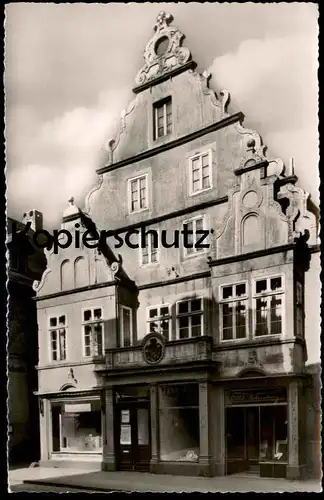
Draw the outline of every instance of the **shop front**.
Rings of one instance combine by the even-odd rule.
[[[258,389],[232,390],[226,392],[225,424],[226,440],[226,473],[231,474],[239,472],[255,473],[263,477],[276,477],[285,478],[287,473],[288,455],[288,423],[287,396],[285,387],[278,388]]]

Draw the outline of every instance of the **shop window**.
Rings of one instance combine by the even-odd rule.
[[[202,336],[204,334],[203,315],[203,298],[191,298],[193,299],[184,300],[177,303],[177,338],[180,339]]]
[[[283,332],[283,302],[284,298],[283,277],[279,276],[280,277],[274,277],[256,280],[254,284],[254,336],[260,336],[280,334]]]
[[[100,356],[104,354],[103,322],[102,315],[102,308],[92,308],[83,311],[83,316],[82,320],[83,326],[83,335],[84,355],[85,357],[96,356]]]
[[[161,305],[159,306],[152,307],[148,309],[148,318],[147,322],[148,328],[148,333],[158,333],[164,336],[165,340],[170,340],[170,327],[171,319],[170,310],[168,305]]]
[[[211,172],[212,160],[211,151],[208,151],[194,156],[189,159],[189,179],[190,187],[189,191],[190,195],[192,195],[206,190],[212,188],[212,170]]]
[[[51,361],[61,361],[67,359],[66,348],[66,330],[67,326],[66,321],[66,315],[62,315],[58,316],[49,318],[50,343],[51,355]]]
[[[196,462],[199,460],[200,448],[199,431],[200,427],[199,418],[199,391],[198,384],[186,384],[188,385],[170,386],[161,387],[159,394],[159,412],[160,446],[160,459],[163,461]]]
[[[220,315],[221,337],[223,341],[239,339],[244,339],[247,337],[248,325],[248,302],[247,283],[241,283],[237,284],[222,286],[220,290]]]
[[[260,461],[263,462],[271,461],[278,462],[287,462],[288,458],[287,421],[287,408],[286,404],[281,406],[268,406],[260,407]]]
[[[172,104],[171,97],[160,101],[154,105],[154,140],[172,133]]]
[[[85,452],[100,453],[102,449],[101,420],[101,415],[100,400],[83,400],[81,401],[76,401],[52,403],[52,446],[53,452],[63,452],[79,453]]]
[[[121,307],[120,328],[120,347],[128,347],[132,345],[133,341],[133,324],[132,309],[126,306],[122,305]]]

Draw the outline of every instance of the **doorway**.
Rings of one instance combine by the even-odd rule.
[[[148,471],[151,457],[150,432],[150,424],[149,403],[132,403],[119,404],[116,409],[116,432],[118,469],[126,471]]]

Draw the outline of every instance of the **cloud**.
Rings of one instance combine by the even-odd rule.
[[[296,172],[302,185],[311,192],[314,200],[318,202],[318,124],[317,115],[318,111],[317,56],[317,32],[312,35],[289,36],[260,40],[244,40],[235,51],[216,58],[209,69],[219,89],[226,88],[231,93],[233,108],[242,110],[246,117],[245,126],[257,129],[269,149],[268,156],[280,156],[287,164],[290,157],[295,157]]]
[[[117,126],[121,111],[127,103],[127,92],[120,88],[119,92],[104,91],[99,94],[96,105],[89,108],[79,107],[65,113],[61,116],[36,126],[37,130],[33,137],[28,132],[27,157],[38,158],[38,162],[22,165],[7,171],[7,191],[8,207],[14,202],[15,213],[19,218],[23,212],[35,207],[44,213],[44,222],[51,227],[59,224],[62,212],[67,205],[68,198],[73,195],[78,203],[83,206],[85,193],[96,183],[95,169],[99,167],[104,154],[103,147],[107,140],[114,135]],[[28,110],[23,109],[24,124],[28,124]],[[8,131],[7,140],[13,140],[12,131]],[[15,116],[15,122],[19,114],[19,109]],[[23,163],[24,155],[19,159]],[[21,141],[24,135],[20,134]]]

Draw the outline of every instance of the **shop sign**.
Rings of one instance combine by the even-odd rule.
[[[229,400],[230,404],[236,404],[269,403],[287,402],[286,391],[284,388],[270,388],[268,389],[252,390],[230,391],[228,393]]]
[[[91,403],[81,403],[79,404],[65,404],[64,407],[64,411],[67,413],[74,413],[87,412],[91,412]]]

